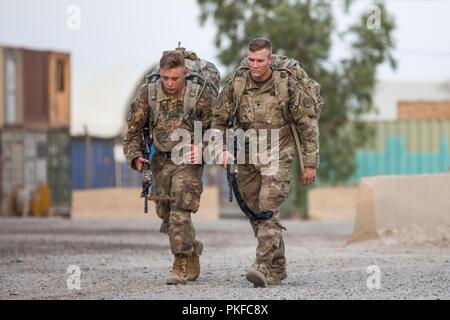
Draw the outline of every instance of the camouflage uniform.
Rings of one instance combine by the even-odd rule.
[[[202,181],[203,165],[190,165],[186,164],[176,165],[171,160],[170,153],[174,146],[180,142],[170,140],[171,133],[180,127],[190,132],[193,140],[194,121],[202,121],[202,129],[206,130],[210,127],[212,115],[212,107],[215,102],[215,93],[207,84],[203,90],[196,105],[195,110],[187,121],[183,121],[184,109],[188,89],[187,79],[184,89],[177,95],[169,95],[164,92],[161,79],[156,81],[156,98],[158,105],[158,110],[152,131],[153,135],[153,141],[157,149],[151,164],[156,191],[152,198],[156,204],[157,215],[163,220],[161,232],[168,233],[169,237],[171,250],[174,255],[180,254],[191,255],[196,247],[195,233],[190,214],[198,210],[202,188]],[[143,129],[149,119],[150,113],[148,87],[146,83],[141,88],[127,115],[128,130],[123,143],[125,156],[130,166],[136,170],[133,160],[142,156],[140,145]]]
[[[271,219],[259,221],[250,221],[258,242],[256,250],[256,260],[252,268],[258,270],[266,276],[275,273],[279,275],[285,274],[286,266],[285,249],[282,234],[283,227],[280,222],[279,211],[280,206],[288,197],[292,172],[292,163],[297,153],[294,140],[289,127],[290,123],[294,123],[302,143],[303,166],[317,167],[319,163],[319,138],[318,121],[315,110],[320,110],[322,101],[318,89],[316,97],[311,95],[312,90],[307,90],[293,77],[287,72],[273,70],[272,75],[265,83],[259,84],[252,80],[247,70],[238,69],[234,77],[228,81],[225,87],[220,94],[213,116],[212,127],[223,132],[226,128],[230,116],[235,112],[238,127],[244,130],[251,129],[267,129],[270,137],[270,130],[279,129],[279,156],[278,171],[272,175],[262,175],[261,170],[266,166],[258,164],[238,164],[238,183],[239,189],[248,206],[255,212],[270,210],[274,213]],[[280,101],[279,96],[280,84],[283,80],[287,87],[286,101]],[[237,96],[237,84],[240,80],[245,88],[241,87],[242,97]],[[306,84],[308,79],[305,72],[304,79]]]

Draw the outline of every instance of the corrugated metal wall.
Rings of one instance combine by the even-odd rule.
[[[48,120],[50,128],[70,128],[70,96],[71,92],[70,87],[70,57],[68,54],[56,52],[48,52],[48,59]]]
[[[116,166],[118,166],[118,170],[119,172],[117,176],[116,175],[117,181],[116,186],[119,187],[125,188],[132,187],[139,187],[142,185],[140,173],[134,170],[133,170],[129,167],[127,162],[116,162]]]
[[[2,86],[2,92],[3,98],[0,106],[2,109],[0,121],[1,126],[10,125],[14,126],[17,125],[21,125],[23,121],[22,109],[23,91],[22,64],[23,64],[21,51],[19,49],[9,48],[2,48],[2,72],[0,75],[2,78],[1,82]]]
[[[4,48],[0,47],[0,127],[4,127],[4,120],[5,114],[4,116],[5,108],[4,101],[5,97],[4,93],[5,89],[5,83],[4,62]]]
[[[113,153],[114,145],[114,141],[111,139],[106,140],[100,139],[92,139],[92,162],[91,166],[92,170],[92,188],[96,188],[115,187],[115,170],[114,151]]]
[[[2,214],[15,213],[21,215],[31,213],[35,215],[58,214],[70,214],[71,200],[70,141],[70,56],[66,53],[32,50],[20,48],[0,47],[0,113],[1,155],[0,168],[1,210]]]
[[[17,189],[24,189],[24,168],[25,164],[24,153],[24,134],[23,130],[12,128],[10,129],[2,129],[0,137],[1,144],[0,157],[2,172],[2,179],[1,183],[2,195],[1,193],[2,201],[2,206],[1,211],[3,215],[7,215],[11,213],[12,196]]]
[[[0,126],[21,126],[25,128],[39,129],[58,128],[70,128],[70,96],[71,92],[70,69],[70,55],[66,53],[34,50],[18,48],[0,47]]]
[[[48,190],[49,211],[50,215],[70,215],[71,207],[70,134],[68,129],[55,131],[39,130],[7,127],[0,130],[0,140],[1,144],[0,153],[1,179],[1,215],[27,215],[35,213],[32,208],[37,195],[38,189],[43,187]]]
[[[48,184],[51,197],[51,214],[64,215],[70,214],[71,202],[72,202],[71,181],[71,141],[70,134],[68,129],[63,129],[59,130],[52,130],[48,132],[47,140],[48,146],[47,160],[48,176]]]
[[[71,146],[72,160],[72,189],[101,188],[116,187],[114,151],[114,139],[109,139],[78,137],[73,137]]]
[[[24,174],[24,185],[27,195],[31,195],[39,184],[42,183],[47,185],[47,136],[46,132],[36,131],[26,131],[24,137],[24,157],[25,161],[24,166],[25,173]]]
[[[48,53],[33,50],[21,49],[23,65],[22,75],[23,83],[23,114],[24,124],[29,128],[48,128],[48,115],[49,111],[48,102]]]
[[[386,175],[413,175],[417,174],[450,172],[450,121],[396,121],[394,122],[378,122],[372,123],[376,132],[375,138],[366,144],[368,145],[357,152],[356,159],[358,167],[352,178],[355,181],[365,176]]]
[[[424,121],[441,120],[445,120],[450,121],[450,101],[400,101],[398,104],[398,120],[417,120]]]
[[[83,189],[88,188],[89,184],[85,181],[86,179],[86,143],[82,139],[71,137],[71,173],[72,189]]]

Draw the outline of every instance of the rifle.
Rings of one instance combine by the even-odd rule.
[[[237,177],[237,165],[233,164],[227,163],[227,178],[229,189],[229,202],[232,202],[233,198],[233,193],[238,204],[240,208],[247,218],[251,220],[265,220],[269,219],[273,216],[273,212],[269,211],[265,211],[257,213],[253,212],[248,206],[239,190],[238,186]],[[228,145],[227,150],[232,151],[233,155],[237,156],[237,147],[236,136],[233,135],[232,139],[227,137],[227,141]],[[233,128],[233,117],[230,117],[228,124],[228,129]]]
[[[151,142],[151,135],[148,124],[143,128],[143,139],[141,143],[141,150],[143,157],[150,162],[144,164],[142,170],[142,187],[141,198],[144,198],[144,213],[148,213],[148,198],[152,185],[153,177],[150,166]]]

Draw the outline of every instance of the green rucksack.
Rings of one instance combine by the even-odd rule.
[[[308,97],[314,101],[303,101],[303,105],[308,106],[314,105],[314,114],[319,121],[319,119],[322,111],[323,103],[320,93],[320,85],[314,79],[310,78],[297,60],[282,55],[274,54],[272,56],[272,67],[275,72],[287,72],[298,81],[299,85],[305,92],[307,97]],[[242,82],[238,86],[234,86],[234,89],[238,91],[235,94],[236,101],[239,102],[243,95],[245,87],[245,81],[239,79],[239,75],[247,72],[244,71],[249,70],[247,58],[244,58],[241,62],[239,67],[235,73],[233,81]],[[275,78],[275,82],[280,84],[275,86],[279,88],[274,92],[279,98],[280,101],[285,102],[285,100],[289,98],[287,92],[288,91],[287,82],[282,77],[278,77],[276,73]],[[308,110],[309,115],[312,110]]]
[[[189,70],[189,74],[186,77],[187,82],[186,87],[186,92],[184,102],[184,112],[183,117],[186,121],[195,110],[195,107],[206,85],[213,89],[215,96],[217,96],[219,91],[220,74],[214,64],[198,57],[196,53],[191,51],[188,51],[184,48],[179,47],[174,49],[182,53],[185,59],[185,67]],[[148,99],[151,112],[151,120],[150,124],[152,127],[155,123],[159,112],[159,104],[157,103],[156,94],[157,91],[156,84],[160,77],[159,68],[156,68],[146,76],[146,81],[148,88]]]

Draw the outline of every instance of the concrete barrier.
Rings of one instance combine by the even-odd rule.
[[[308,192],[308,212],[310,219],[320,221],[354,221],[355,218],[356,206],[358,198],[358,187],[324,187],[322,188],[314,188]]]
[[[438,236],[449,237],[444,232],[448,233],[450,222],[450,174],[438,174],[436,175],[406,176],[390,176],[363,178],[360,182],[358,200],[356,208],[355,229],[347,243],[377,238],[383,235],[389,235],[401,232],[407,232],[410,239],[419,238],[425,240]]]
[[[144,202],[139,197],[141,190],[138,188],[109,188],[105,189],[94,189],[73,191],[73,202],[72,219],[79,219],[147,219],[158,218],[156,214],[154,202],[149,201],[149,214],[144,214],[143,208]],[[200,208],[198,212],[192,215],[193,220],[200,219],[212,219],[214,220],[219,218],[218,201],[218,190],[214,187],[205,187],[201,199]]]

